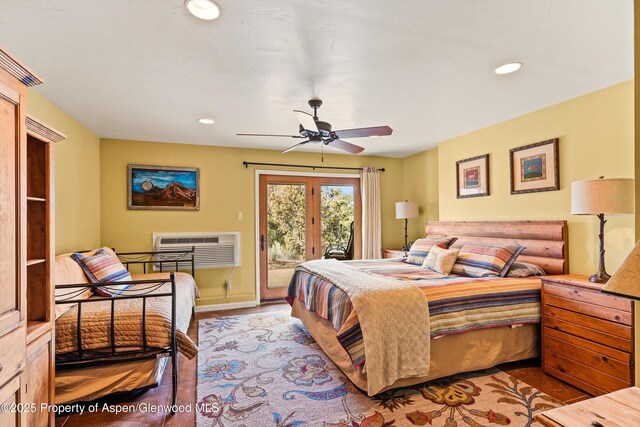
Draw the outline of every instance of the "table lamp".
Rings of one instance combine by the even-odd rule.
[[[640,241],[623,262],[601,291],[604,293],[612,294],[635,299],[640,301]]]
[[[605,268],[604,227],[606,222],[605,215],[618,214],[632,214],[634,210],[634,197],[635,191],[634,180],[629,178],[608,178],[600,177],[600,179],[578,181],[571,183],[571,213],[577,215],[596,215],[600,220],[599,237],[599,261],[597,274],[590,276],[589,280],[594,283],[606,283],[610,277]]]
[[[404,246],[401,250],[405,251],[409,250],[408,245],[408,236],[407,229],[408,219],[417,218],[419,209],[417,203],[413,202],[406,201],[404,202],[396,202],[395,206],[396,212],[396,219],[404,219],[405,223],[404,228]]]

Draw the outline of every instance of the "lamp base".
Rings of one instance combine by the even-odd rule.
[[[599,272],[589,277],[589,281],[593,283],[607,283],[611,276],[605,272]]]

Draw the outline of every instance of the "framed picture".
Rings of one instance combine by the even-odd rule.
[[[199,168],[134,165],[128,165],[128,209],[169,210],[199,210]]]
[[[526,193],[559,190],[559,182],[558,138],[511,149],[510,152],[510,172],[511,194],[519,194]]]
[[[457,161],[456,163],[457,185],[457,198],[464,198],[485,196],[489,196],[489,154],[479,156]]]

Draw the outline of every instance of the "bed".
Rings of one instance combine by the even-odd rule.
[[[393,388],[411,385],[452,374],[488,368],[501,363],[532,358],[539,355],[540,278],[477,278],[445,276],[406,263],[399,259],[344,262],[320,260],[304,263],[296,269],[288,290],[287,300],[292,306],[292,316],[299,318],[321,348],[354,384],[371,395]],[[526,248],[517,259],[542,267],[549,276],[568,272],[567,251],[567,227],[565,221],[502,221],[498,222],[427,222],[426,236],[458,237],[451,247],[460,248],[467,243],[518,244]]]
[[[198,291],[193,275],[182,272],[162,272],[146,274],[146,266],[151,263],[165,271],[167,262],[176,269],[192,266],[193,251],[162,253],[163,260],[159,262],[157,253],[118,254],[128,271],[130,265],[142,264],[142,274],[133,274],[129,282],[90,284],[77,264],[67,254],[56,258],[56,303],[57,307],[56,334],[56,404],[93,400],[114,393],[150,388],[159,384],[169,360],[176,367],[178,352],[190,359],[197,355],[198,348],[186,334]],[[96,293],[101,290],[116,289],[127,283],[132,285],[117,295],[106,297]],[[173,369],[173,402],[176,398],[177,369]],[[182,259],[177,265],[173,257]]]

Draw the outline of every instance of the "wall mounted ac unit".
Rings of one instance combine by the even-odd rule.
[[[231,267],[240,266],[240,232],[189,232],[187,233],[153,233],[152,237],[154,251],[176,251],[195,248],[195,269]],[[159,270],[159,267],[154,264],[154,271]]]

